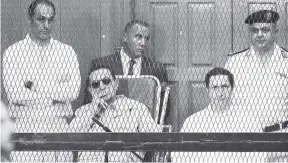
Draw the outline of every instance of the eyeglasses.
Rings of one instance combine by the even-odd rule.
[[[109,79],[104,79],[96,81],[91,82],[91,87],[95,89],[99,88],[100,86],[100,82],[101,82],[105,85],[107,85],[111,83],[111,79],[107,78]]]

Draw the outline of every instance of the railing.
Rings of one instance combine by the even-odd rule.
[[[214,151],[247,152],[257,151],[258,152],[288,152],[288,133],[15,133],[13,139],[16,145],[15,151],[50,151],[60,150],[71,151],[92,150],[115,151],[179,151]]]

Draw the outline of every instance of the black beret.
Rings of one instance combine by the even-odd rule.
[[[245,21],[246,24],[261,23],[276,23],[280,17],[278,13],[274,11],[270,10],[261,10],[256,12],[255,12],[248,16]]]

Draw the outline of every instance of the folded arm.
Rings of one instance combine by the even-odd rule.
[[[45,97],[41,94],[34,91],[28,88],[24,85],[28,82],[25,78],[25,74],[23,74],[23,71],[21,66],[20,68],[21,63],[21,59],[13,56],[15,55],[8,53],[4,53],[3,62],[3,84],[8,97],[8,99],[11,103],[30,106],[33,105],[45,105],[50,103],[52,101]]]
[[[80,74],[79,65],[77,58],[77,56],[73,49],[71,49],[72,55],[70,56],[71,58],[65,67],[68,73],[64,74],[62,74],[61,79],[61,80],[54,83],[51,83],[51,86],[47,87],[41,87],[40,85],[39,91],[43,92],[45,94],[50,98],[55,101],[65,102],[66,101],[71,101],[75,100],[78,96],[80,90],[81,82],[81,78]]]

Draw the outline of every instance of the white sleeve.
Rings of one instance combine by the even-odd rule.
[[[70,126],[70,131],[73,132],[88,132],[88,130],[92,122],[92,112],[89,108],[90,105],[88,104],[89,105],[85,105],[76,110],[74,119],[71,122],[69,126]]]
[[[21,62],[23,62],[24,58],[22,57],[17,56],[17,54],[14,54],[12,48],[8,48],[5,52],[3,56],[3,84],[8,97],[8,100],[13,103],[18,103],[22,104],[21,100],[22,101],[26,101],[40,99],[42,98],[41,95],[25,87],[25,77],[23,73],[23,71],[21,67]]]
[[[80,72],[79,68],[79,64],[77,59],[77,55],[73,49],[71,46],[69,50],[70,54],[70,57],[67,63],[66,67],[69,71],[69,77],[68,81],[60,83],[61,84],[56,84],[52,87],[44,91],[51,96],[49,97],[53,99],[53,100],[66,101],[71,101],[75,100],[78,96],[80,90],[81,80]]]

